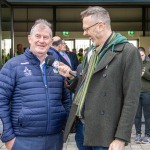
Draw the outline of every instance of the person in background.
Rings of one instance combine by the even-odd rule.
[[[74,48],[73,47],[72,52],[74,52],[76,55],[76,49]]]
[[[79,63],[82,63],[84,57],[83,54],[83,48],[80,48],[78,53],[77,56]]]
[[[68,55],[68,53],[66,53],[66,44],[64,40],[62,40],[59,36],[55,36],[54,35],[52,44],[48,52],[48,55],[52,55],[54,58],[60,62],[62,62],[73,69],[75,68],[72,68],[72,64],[70,59]],[[72,104],[72,92],[68,91],[70,92],[70,104]]]
[[[10,54],[8,53],[6,57],[5,63],[6,62],[10,59]]]
[[[66,46],[66,51],[67,53],[71,52],[70,49],[66,43],[65,42]]]
[[[74,67],[73,71],[74,70],[76,70],[78,65],[79,65],[79,62],[77,56],[75,47],[74,49],[73,47],[72,52],[69,53],[72,61],[73,61]]]
[[[30,47],[26,49],[24,54],[19,55],[7,61],[1,70],[0,75],[0,118],[3,124],[3,132],[1,138],[2,142],[4,142],[8,150],[62,150],[63,146],[63,132],[69,112],[70,106],[70,94],[64,86],[64,77],[54,72],[54,68],[51,66],[47,66],[45,62],[45,58],[47,57],[47,52],[52,42],[52,31],[50,23],[43,19],[38,19],[32,27],[28,39]]]
[[[62,40],[59,36],[55,36],[51,39],[53,40],[52,45],[51,44],[49,51],[48,49],[48,54],[53,55],[56,59],[60,61],[60,57],[59,59],[60,55],[59,52],[61,51],[62,47]]]
[[[64,52],[66,53],[69,58],[71,65],[71,69],[75,71],[76,70],[78,65],[79,65],[79,62],[75,53],[70,51],[67,51],[68,48],[66,47],[68,47],[63,39],[63,43],[65,43],[63,47],[62,48],[62,52],[59,53],[63,54],[61,53]],[[64,49],[64,50],[63,51],[63,49]]]
[[[74,53],[69,51],[69,53],[67,50],[67,46],[64,39],[63,41],[62,39],[62,49],[60,51],[61,56],[67,61],[69,65],[67,66],[70,66],[72,70],[76,70],[79,63],[78,64],[78,60],[75,54]],[[72,105],[73,94],[74,93],[70,92],[71,98],[71,103]],[[66,64],[62,58],[61,61],[62,62],[64,62]]]
[[[148,55],[146,57],[146,61],[150,61],[150,45],[148,48]]]
[[[66,59],[62,56],[60,52],[63,50],[61,49],[64,49],[65,46],[65,50],[62,51],[67,51],[66,50],[66,46],[64,41],[58,36],[55,36],[54,35],[52,44],[48,52],[48,55],[51,55],[57,60],[64,63],[65,64],[71,67],[71,64],[69,59],[68,56],[64,55],[66,56]]]
[[[78,65],[79,65],[79,62],[77,56],[74,52],[69,52],[68,54],[72,63],[72,70],[76,70]]]
[[[133,124],[138,104],[140,92],[141,68],[142,64],[139,52],[136,47],[129,43],[127,39],[119,33],[113,32],[111,28],[111,22],[109,14],[107,10],[103,8],[98,6],[93,6],[95,7],[90,7],[83,11],[81,14],[83,24],[84,36],[86,35],[90,38],[93,43],[88,53],[84,59],[83,62],[77,70],[77,77],[75,78],[68,73],[72,70],[62,62],[58,68],[59,73],[67,78],[66,85],[69,89],[75,92],[75,94],[73,102],[67,122],[64,135],[64,141],[66,141],[72,127],[76,126],[76,142],[79,150],[124,150],[127,143],[130,142],[130,138]]]
[[[142,69],[141,80],[142,84],[140,97],[139,99],[139,103],[137,111],[135,118],[135,123],[136,135],[135,142],[137,143],[141,143],[145,144],[146,143],[150,143],[150,62],[146,60],[146,56],[145,49],[143,47],[139,47],[138,49],[140,53],[142,61],[143,61],[143,65]],[[142,110],[143,110],[145,122],[145,136],[143,137],[141,137],[141,133],[142,117]]]
[[[17,44],[17,50],[15,52],[15,56],[17,56],[21,54],[23,54],[24,50],[23,49],[23,45],[21,44]]]
[[[64,61],[63,59],[62,62],[66,61],[73,70],[72,65],[73,65],[71,59],[69,55],[70,51],[66,51],[69,49],[66,44],[64,40],[62,40],[62,47],[59,53],[61,53],[59,54],[63,57]]]

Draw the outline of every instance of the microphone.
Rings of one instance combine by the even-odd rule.
[[[48,55],[45,60],[45,62],[48,66],[52,66],[57,69],[58,69],[58,67],[60,63],[59,61],[55,59],[52,55]],[[77,77],[76,73],[75,73],[71,71],[68,73],[74,77]]]

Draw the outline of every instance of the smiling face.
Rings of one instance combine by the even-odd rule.
[[[83,32],[84,37],[85,35],[89,37],[93,43],[94,46],[103,46],[106,41],[110,36],[112,33],[111,26],[111,22],[109,14],[109,12],[105,9],[101,7],[97,6],[92,6],[94,7],[89,7],[85,10],[80,13],[83,23],[83,27],[84,33]]]
[[[44,57],[46,57],[47,52],[50,47],[52,43],[52,32],[50,28],[44,24],[40,23],[42,24],[37,24],[34,28],[30,35],[28,36],[28,40],[30,45],[30,49],[34,55],[35,55],[40,59]]]
[[[93,43],[94,46],[99,46],[101,43],[102,32],[104,28],[104,25],[106,25],[102,22],[98,21],[94,19],[92,19],[92,16],[86,16],[88,17],[84,17],[83,20],[83,27],[84,33],[83,32],[84,37],[85,35],[89,37]]]

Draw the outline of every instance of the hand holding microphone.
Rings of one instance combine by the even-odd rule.
[[[52,55],[48,55],[45,60],[45,62],[48,66],[52,66],[57,69],[58,69],[59,74],[60,74],[65,77],[72,78],[72,76],[75,77],[77,77],[76,72],[71,70],[71,68],[63,63],[56,60],[55,59]]]

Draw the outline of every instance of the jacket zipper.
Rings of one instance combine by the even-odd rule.
[[[47,121],[48,119],[47,123],[47,127],[45,132],[47,133],[48,131],[49,117],[50,116],[49,111],[50,106],[49,101],[48,91],[47,80],[47,76],[46,65],[43,69],[42,74],[43,82],[45,86],[46,93],[47,107],[48,105],[47,110]]]

